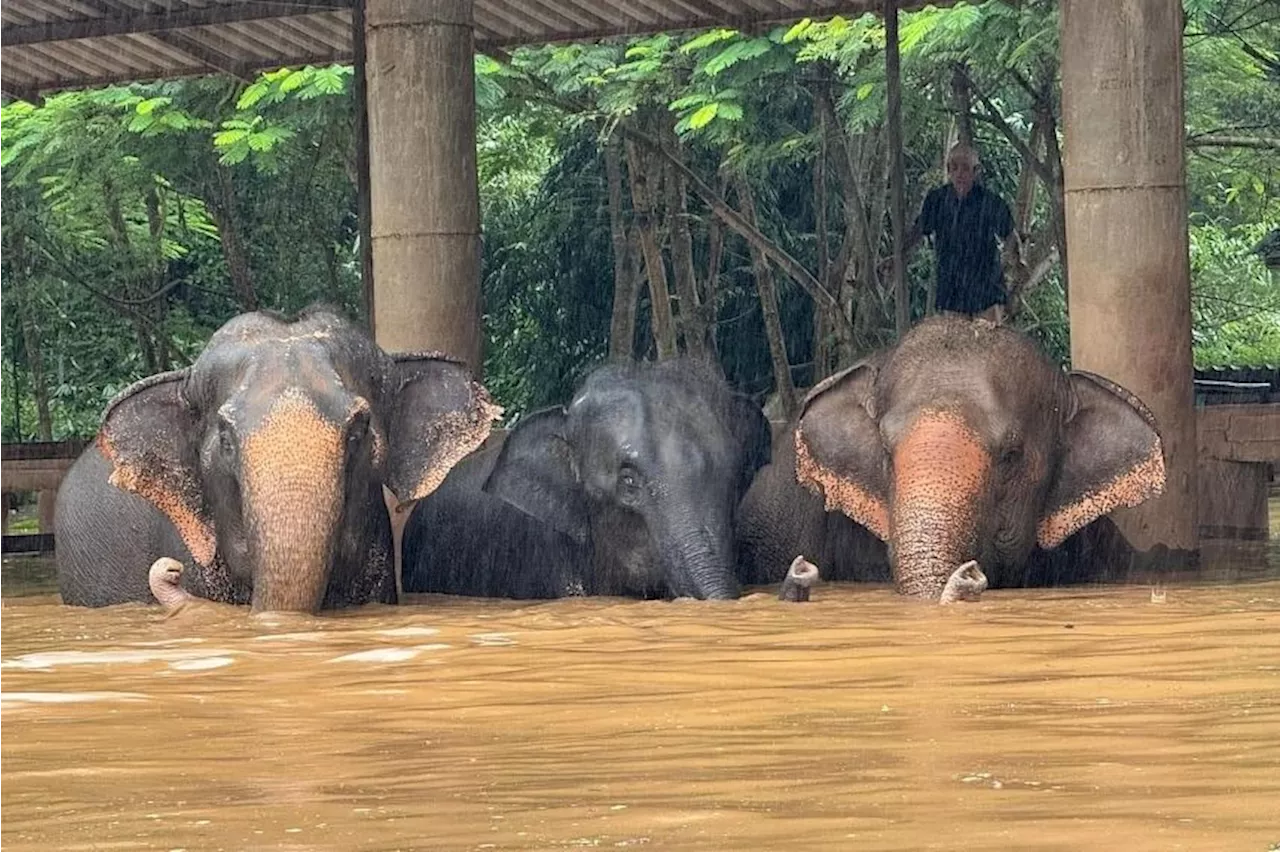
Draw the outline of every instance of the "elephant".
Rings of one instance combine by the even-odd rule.
[[[1102,376],[1061,370],[1026,334],[981,319],[945,314],[923,320],[895,344],[820,382],[808,392],[771,465],[758,475],[740,509],[740,579],[747,583],[777,582],[798,553],[818,563],[825,579],[890,580],[904,594],[938,600],[957,567],[975,559],[992,588],[1083,579],[1128,546],[1105,514],[1140,503],[1163,490],[1165,475],[1162,441],[1154,417],[1136,396]]]
[[[457,461],[483,442],[501,411],[461,363],[436,353],[386,354],[365,332],[324,306],[313,306],[292,318],[266,311],[238,315],[217,330],[192,366],[146,378],[125,389],[107,406],[95,441],[77,458],[60,487],[54,514],[58,581],[64,604],[90,606],[153,600],[147,569],[158,557],[171,557],[190,566],[180,574],[181,587],[194,596],[224,603],[249,604],[254,611],[304,611],[397,600],[391,528],[383,487],[406,503],[435,489]]]
[[[732,392],[718,372],[702,361],[678,361],[605,365],[587,375],[568,406],[545,409],[521,419],[501,441],[458,464],[437,492],[416,506],[404,532],[404,591],[525,599],[586,595],[727,599],[739,596],[734,564],[733,529],[735,511],[756,470],[768,462],[771,444],[768,424],[756,403]]]

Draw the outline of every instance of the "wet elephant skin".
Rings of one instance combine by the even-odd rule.
[[[736,507],[756,470],[768,460],[770,443],[767,423],[757,405],[730,392],[722,377],[699,363],[679,361],[653,365],[610,365],[589,374],[569,405],[533,413],[518,422],[502,443],[461,462],[437,492],[416,507],[404,534],[404,591],[525,598],[591,594],[660,597],[733,598],[740,592],[734,573],[733,527]]]
[[[901,342],[820,383],[807,395],[800,417],[785,433],[773,464],[760,473],[744,501],[740,534],[744,582],[777,582],[797,553],[807,555],[830,579],[893,579],[900,592],[937,600],[950,574],[961,564],[976,559],[994,587],[1101,577],[1132,552],[1105,515],[1114,509],[1137,504],[1162,490],[1165,481],[1162,448],[1154,417],[1134,395],[1102,377],[1081,372],[1065,373],[1019,331],[949,314],[924,321],[909,332]]]
[[[290,320],[269,312],[238,315],[217,331],[192,367],[142,380],[120,394],[106,409],[97,440],[72,467],[59,492],[56,527],[59,586],[65,603],[92,606],[153,599],[146,575],[153,561],[166,555],[186,563],[180,583],[191,594],[217,601],[252,605],[255,610],[301,610],[396,600],[392,538],[382,486],[406,502],[428,494],[460,458],[484,441],[498,410],[460,364],[436,353],[388,356],[361,330],[329,310],[315,307]]]

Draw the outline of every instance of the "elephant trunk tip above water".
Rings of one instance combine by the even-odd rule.
[[[154,562],[148,572],[149,587],[157,602],[168,610],[174,610],[193,600],[193,596],[179,585],[185,568],[180,561],[169,557],[161,557]]]
[[[1066,373],[1021,332],[949,314],[924,320],[890,347],[819,383],[808,393],[792,431],[795,460],[791,485],[770,476],[743,506],[749,522],[764,526],[761,537],[787,535],[775,519],[787,515],[776,504],[797,501],[790,491],[797,481],[820,498],[819,509],[843,514],[887,544],[890,572],[899,592],[939,600],[957,566],[976,559],[993,587],[1019,583],[1034,551],[1048,551],[1113,509],[1137,505],[1163,491],[1165,476],[1162,442],[1153,416],[1133,394],[1103,377],[1083,372]],[[802,546],[817,553],[823,544]]]
[[[817,566],[800,555],[794,559],[784,578],[778,595],[779,600],[793,602],[806,602],[810,600],[812,586],[821,578]]]

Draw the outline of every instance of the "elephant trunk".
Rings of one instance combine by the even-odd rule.
[[[321,416],[304,396],[288,393],[277,401],[265,423],[244,442],[243,458],[249,541],[254,568],[252,603],[253,611],[282,610],[313,612],[320,610],[328,585],[336,529],[341,519],[344,493],[345,444],[341,428]]]
[[[938,600],[956,567],[979,556],[978,520],[983,510],[991,469],[990,455],[972,430],[956,413],[941,411],[921,414],[892,454],[894,475],[891,537],[893,576],[899,593]]]
[[[668,584],[674,596],[689,596],[701,599],[736,599],[741,594],[734,571],[733,546],[728,519],[699,519],[695,517],[674,521],[671,534],[664,536],[663,558],[667,562]]]
[[[174,611],[195,598],[181,587],[180,583],[184,568],[181,562],[170,557],[160,557],[150,567],[148,577],[149,587],[156,600],[168,610]]]

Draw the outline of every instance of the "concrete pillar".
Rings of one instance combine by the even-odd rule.
[[[1197,549],[1196,456],[1182,100],[1181,3],[1177,0],[1062,0],[1060,21],[1062,69],[1066,226],[1070,268],[1070,328],[1073,367],[1107,376],[1137,394],[1155,413],[1164,441],[1169,479],[1164,495],[1137,508],[1117,513],[1116,520],[1132,544],[1144,550],[1159,543],[1175,551],[1193,552]]]
[[[475,133],[474,58],[471,0],[366,0],[366,71],[371,193],[371,240],[373,255],[373,314],[376,340],[389,351],[435,349],[463,359],[478,376],[482,366],[482,338],[480,322],[480,237]]]

